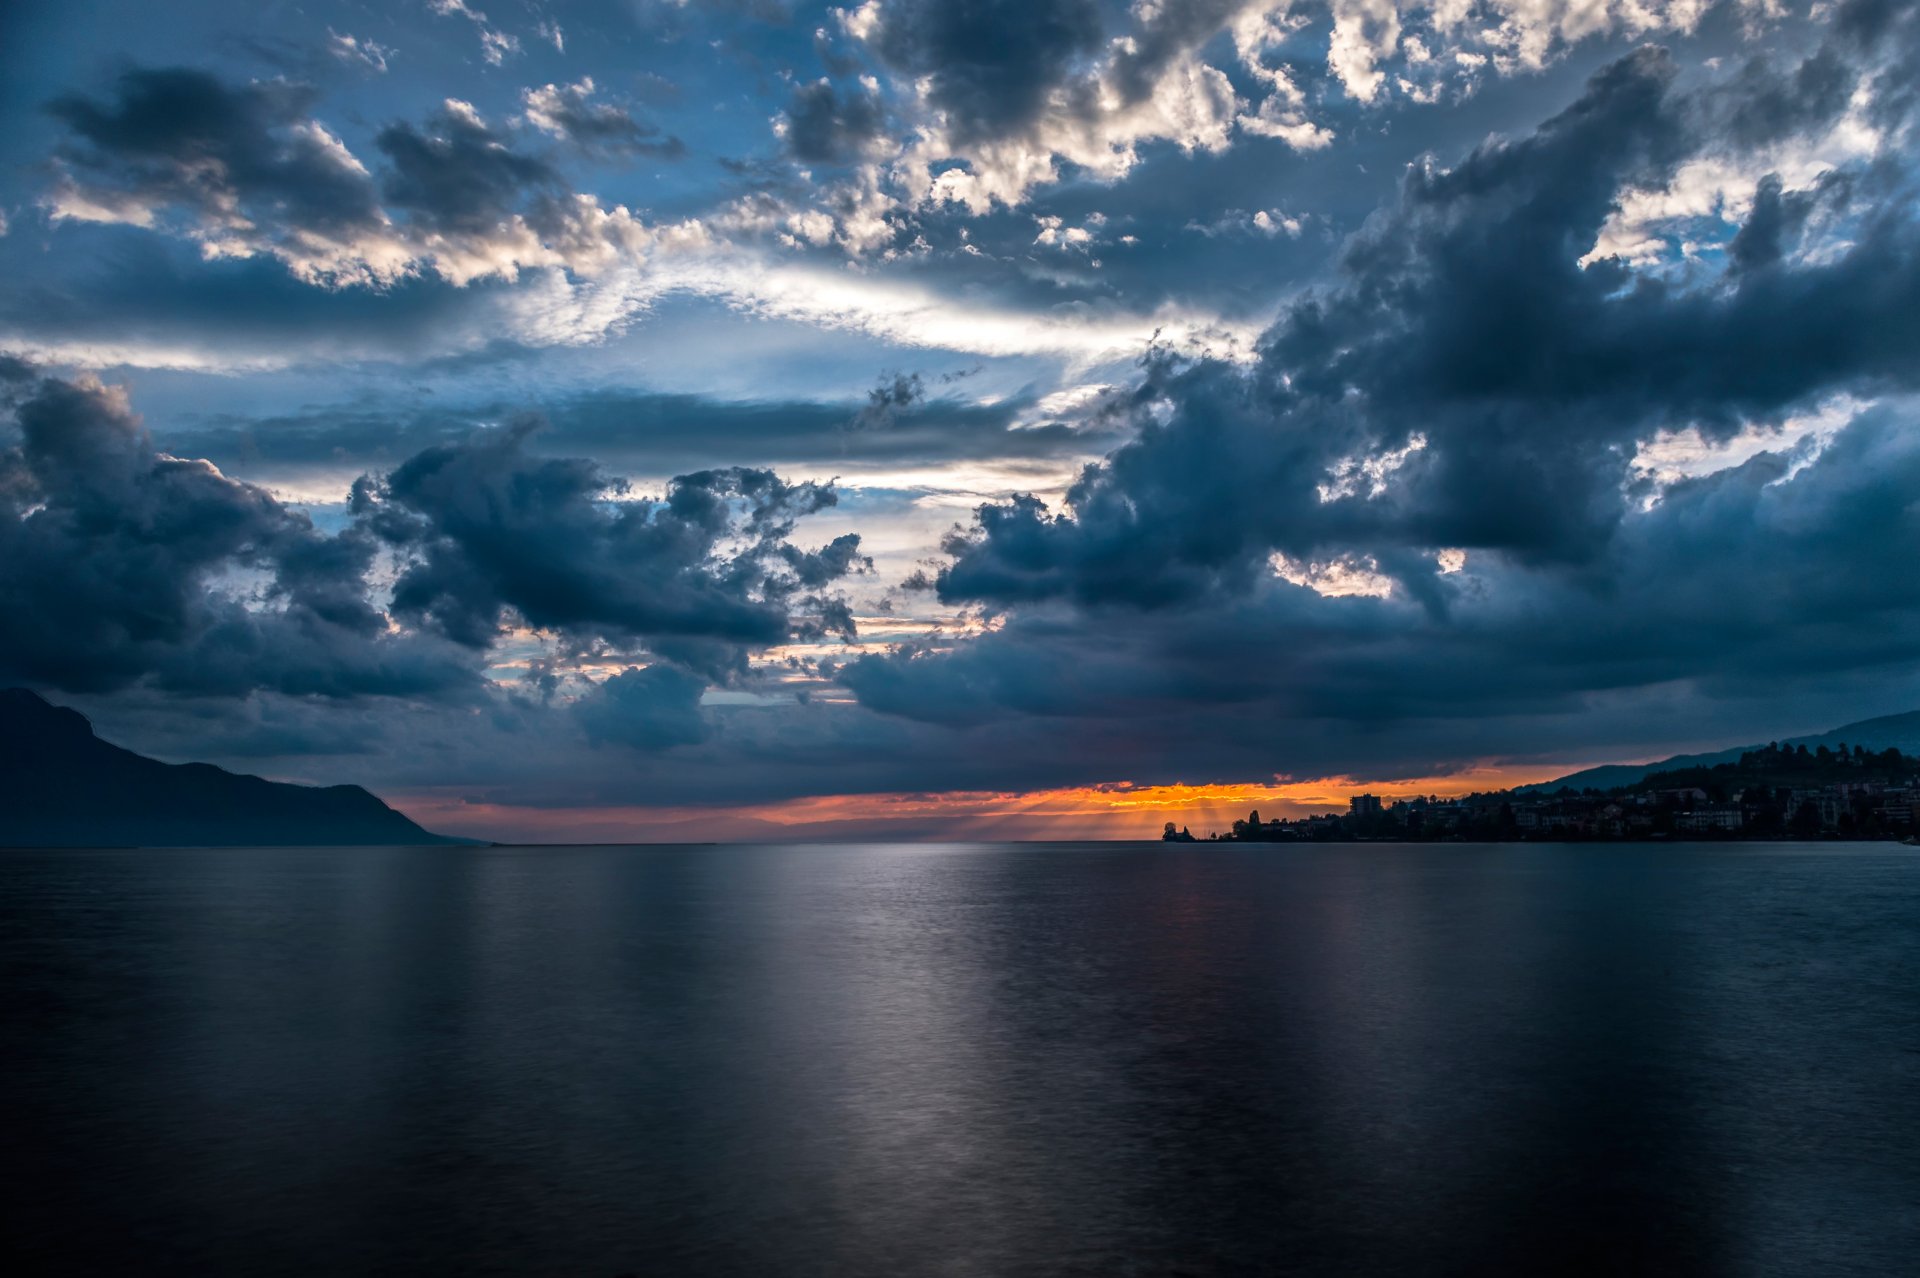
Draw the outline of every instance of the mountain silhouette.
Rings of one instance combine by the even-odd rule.
[[[167,764],[98,739],[85,715],[52,704],[25,688],[0,689],[0,846],[413,845],[466,843],[427,831],[358,785],[314,787],[274,782],[203,763]]]
[[[1637,783],[1647,775],[1658,772],[1736,762],[1746,752],[1762,749],[1769,743],[1756,743],[1700,754],[1681,755],[1643,764],[1600,765],[1550,781],[1517,787],[1515,792],[1551,792],[1563,788],[1608,790]],[[1891,747],[1908,754],[1920,755],[1920,711],[1911,711],[1851,723],[1822,733],[1782,739],[1777,743],[1786,746],[1806,745],[1810,751],[1822,746],[1856,745],[1877,753]]]

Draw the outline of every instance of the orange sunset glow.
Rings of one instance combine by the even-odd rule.
[[[1257,809],[1268,819],[1346,810],[1352,793],[1372,792],[1388,802],[1419,796],[1451,797],[1543,781],[1566,771],[1565,767],[1516,767],[1488,764],[1441,776],[1368,780],[1344,776],[1265,782],[1148,785],[1128,782],[1022,792],[969,791],[815,796],[732,808],[616,806],[554,809],[466,801],[431,792],[399,796],[395,805],[428,826],[478,837],[515,837],[537,842],[700,841],[750,841],[762,838],[904,837],[961,840],[1139,839],[1153,837],[1167,820],[1190,828],[1202,838]]]

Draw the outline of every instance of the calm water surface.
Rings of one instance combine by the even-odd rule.
[[[1429,1274],[1508,1273],[1888,1274],[1920,1272],[1920,854],[1893,846],[1200,848],[958,845],[788,847],[0,853],[0,1160],[9,1254],[44,1272],[131,1274]]]

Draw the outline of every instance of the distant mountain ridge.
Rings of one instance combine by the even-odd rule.
[[[1563,788],[1608,790],[1637,783],[1651,773],[1735,762],[1746,752],[1760,749],[1770,743],[1762,742],[1706,753],[1676,756],[1643,764],[1600,765],[1553,780],[1516,787],[1516,792],[1551,792]],[[1780,739],[1779,745],[1817,747],[1860,746],[1874,752],[1893,747],[1907,754],[1920,755],[1920,710],[1862,720],[1819,734]]]
[[[471,842],[432,834],[358,785],[315,787],[275,782],[202,763],[166,764],[99,739],[84,714],[51,704],[26,688],[0,689],[0,846],[429,845]]]

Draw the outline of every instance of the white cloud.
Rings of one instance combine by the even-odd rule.
[[[1345,86],[1350,96],[1361,102],[1373,102],[1386,78],[1377,65],[1397,53],[1401,32],[1400,7],[1394,0],[1332,0],[1333,27],[1328,56],[1329,67]]]
[[[1029,413],[1012,424],[1017,427],[1028,427],[1040,425],[1067,417],[1082,417],[1088,415],[1117,390],[1111,383],[1095,381],[1072,386],[1057,390],[1037,400]]]
[[[1279,94],[1270,94],[1253,115],[1241,114],[1235,119],[1243,132],[1256,136],[1276,139],[1298,151],[1322,150],[1333,142],[1334,136],[1331,131],[1306,119],[1299,109],[1288,105]]]
[[[1480,73],[1507,75],[1539,70],[1585,39],[1614,35],[1636,38],[1671,32],[1692,32],[1710,7],[1708,0],[1343,0],[1332,0],[1327,66],[1352,99],[1363,104],[1378,104],[1392,91],[1418,102],[1438,101],[1446,91],[1469,92]],[[1293,21],[1276,19],[1288,5],[1252,5],[1231,23],[1242,62],[1258,69],[1262,53],[1280,47]],[[1777,0],[1740,0],[1750,26],[1782,16]],[[1260,120],[1298,106],[1270,98],[1254,118],[1255,130],[1299,125],[1298,120],[1262,125]]]
[[[798,263],[718,237],[699,221],[649,226],[622,207],[603,209],[581,195],[567,218],[568,236],[543,239],[518,219],[481,241],[430,240],[398,248],[404,264],[425,263],[448,280],[463,285],[491,277],[518,281],[477,296],[469,309],[436,330],[434,350],[393,351],[344,333],[331,338],[304,338],[291,350],[265,340],[257,347],[175,341],[48,342],[29,332],[0,332],[0,346],[35,358],[90,367],[125,366],[231,371],[287,367],[335,359],[409,359],[471,350],[504,337],[533,346],[591,345],[627,329],[668,295],[708,299],[745,317],[855,333],[897,345],[994,357],[1041,356],[1080,370],[1138,357],[1152,341],[1187,351],[1210,345],[1234,353],[1249,350],[1260,323],[1230,325],[1212,315],[1170,305],[1146,314],[1093,307],[1034,312],[958,301],[950,293],[840,268]]]
[[[1307,218],[1290,214],[1280,208],[1257,210],[1250,214],[1243,209],[1227,209],[1210,222],[1189,221],[1184,228],[1210,238],[1232,235],[1258,235],[1271,238],[1283,235],[1297,239],[1305,230]]]
[[[1163,59],[1146,94],[1129,93],[1121,77],[1145,37],[1166,34],[1162,5],[1142,0],[1129,11],[1133,26],[1113,39],[1076,77],[1057,87],[1035,117],[1005,135],[965,140],[933,103],[930,80],[895,79],[892,93],[908,124],[887,176],[909,206],[956,205],[975,215],[1024,203],[1035,189],[1058,181],[1065,165],[1073,165],[1098,180],[1117,181],[1130,173],[1148,143],[1170,143],[1189,151],[1217,152],[1230,147],[1234,132],[1278,140],[1302,152],[1329,146],[1334,134],[1315,117],[1286,57],[1298,58],[1297,30],[1312,19],[1291,13],[1291,0],[1247,0],[1225,8],[1212,28],[1181,32],[1182,45]],[[1333,0],[1325,64],[1353,100],[1376,105],[1394,94],[1429,103],[1449,92],[1470,92],[1476,76],[1536,70],[1582,39],[1603,34],[1641,35],[1694,29],[1709,0],[1428,0]],[[1201,53],[1220,32],[1229,32],[1240,64],[1265,89],[1252,104],[1237,97],[1225,74]],[[863,6],[833,10],[843,32],[857,41],[872,41],[887,22],[886,0],[868,0]],[[1768,0],[1743,0],[1751,13],[1765,17]]]
[[[558,139],[574,138],[591,144],[596,136],[621,138],[625,135],[638,136],[638,127],[624,109],[612,103],[592,101],[599,88],[591,76],[584,76],[572,84],[547,84],[524,89],[521,95],[523,112],[516,122]]]
[[[916,139],[893,164],[892,173],[914,205],[955,204],[981,216],[997,205],[1016,208],[1034,188],[1057,182],[1063,162],[1076,165],[1098,180],[1115,182],[1138,163],[1140,146],[1165,141],[1188,151],[1218,152],[1228,147],[1237,114],[1243,106],[1224,73],[1190,53],[1170,60],[1145,95],[1130,99],[1117,82],[1118,63],[1112,56],[1089,72],[1088,81],[1061,87],[1029,129],[1009,136],[962,144],[955,137],[950,122],[920,94]]]
[[[464,0],[427,0],[428,7],[437,15],[445,17],[463,17],[470,21],[476,29],[481,42],[483,58],[491,65],[500,66],[506,57],[520,52],[519,38],[503,32],[491,25],[486,14],[467,5]]]
[[[1684,163],[1662,189],[1627,189],[1601,229],[1592,248],[1578,260],[1583,267],[1612,257],[1640,267],[1659,263],[1670,256],[1680,235],[1700,220],[1710,219],[1723,225],[1728,236],[1748,218],[1761,179],[1777,174],[1785,192],[1803,191],[1814,186],[1823,175],[1847,165],[1873,159],[1887,142],[1866,116],[1871,104],[1863,87],[1840,120],[1820,138],[1799,137],[1749,153],[1706,153]]]
[[[1316,486],[1319,501],[1325,503],[1356,496],[1369,500],[1380,497],[1386,492],[1388,478],[1402,468],[1413,455],[1425,449],[1429,443],[1425,435],[1416,433],[1400,448],[1338,459],[1327,471],[1327,480]]]
[[[1381,573],[1374,557],[1348,555],[1325,561],[1300,560],[1277,552],[1271,556],[1270,563],[1274,575],[1295,585],[1305,587],[1325,597],[1361,597],[1384,598],[1393,595],[1393,580]]]
[[[863,41],[869,38],[878,26],[881,14],[881,0],[868,0],[863,4],[854,9],[836,8],[832,10],[836,20],[845,32],[854,39]]]
[[[1642,504],[1650,508],[1676,483],[1737,467],[1766,452],[1791,458],[1789,468],[1777,483],[1790,479],[1818,458],[1832,439],[1871,404],[1843,394],[1825,402],[1811,412],[1789,416],[1777,423],[1749,423],[1729,438],[1709,438],[1694,426],[1678,431],[1664,431],[1639,445],[1630,465],[1630,481],[1652,485]]]
[[[349,34],[340,34],[329,29],[327,47],[330,53],[340,60],[357,64],[378,73],[385,73],[388,68],[388,62],[395,54],[395,50],[369,39],[361,39]]]
[[[79,183],[66,171],[59,171],[41,204],[52,221],[70,220],[84,223],[118,224],[149,228],[154,225],[161,207],[133,193],[86,186]]]
[[[1300,218],[1288,215],[1278,210],[1260,210],[1255,213],[1252,219],[1252,224],[1255,229],[1270,237],[1284,233],[1290,238],[1298,238],[1302,233],[1304,224]]]
[[[1066,250],[1085,248],[1094,242],[1094,232],[1086,226],[1069,227],[1065,225],[1062,217],[1049,215],[1035,218],[1039,230],[1034,240],[1035,244]]]
[[[1085,310],[1033,312],[957,303],[951,294],[847,271],[767,260],[749,251],[725,251],[655,260],[644,287],[655,296],[674,291],[715,298],[745,314],[865,333],[901,345],[993,356],[1048,355],[1082,368],[1140,354],[1158,331],[1162,342],[1176,347],[1203,344],[1227,329],[1216,317],[1169,306],[1149,314]],[[1243,345],[1252,338],[1254,325],[1228,334]]]

